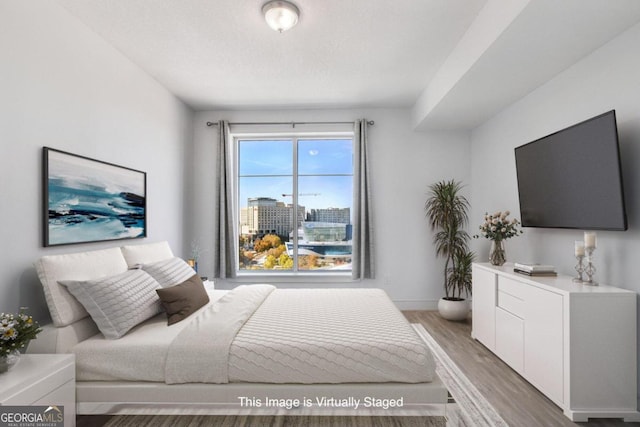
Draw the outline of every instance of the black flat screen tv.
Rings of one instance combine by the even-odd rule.
[[[523,227],[560,228],[590,230],[627,230],[627,225],[615,109],[516,148],[515,153],[521,220]]]

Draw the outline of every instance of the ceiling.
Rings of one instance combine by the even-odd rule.
[[[451,127],[472,127],[531,90],[578,59],[640,20],[640,0],[562,0],[558,8],[558,0],[509,0],[513,10],[503,8],[504,0],[292,0],[302,12],[296,28],[281,34],[269,29],[261,15],[262,0],[57,0],[61,5],[195,110],[305,108],[413,107],[416,128]],[[485,94],[487,87],[501,73],[512,73],[519,72],[518,84],[504,90],[508,94]],[[460,110],[475,92],[487,97],[486,106],[474,102],[473,110],[463,117]],[[552,55],[543,56],[546,66],[538,66],[541,61],[526,55],[528,49],[540,54],[552,50]],[[460,70],[460,55],[476,55]],[[546,31],[546,20],[554,21],[558,29]],[[570,42],[554,41],[555,35],[566,38],[570,35]]]
[[[268,27],[261,13],[263,0],[58,0],[62,5],[188,104],[198,110],[233,108],[353,106],[410,106],[470,24],[486,0],[293,0],[302,12],[298,25],[288,32],[278,33]]]

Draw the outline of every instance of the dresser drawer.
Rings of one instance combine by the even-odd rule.
[[[523,283],[513,279],[499,275],[498,280],[498,291],[503,292],[510,295],[525,301],[525,296],[529,287],[529,285]]]
[[[497,306],[510,313],[522,319],[524,318],[524,300],[505,292],[499,291],[497,298]]]

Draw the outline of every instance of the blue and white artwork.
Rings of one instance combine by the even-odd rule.
[[[146,173],[48,148],[44,148],[46,214],[44,246],[145,237],[146,233]]]

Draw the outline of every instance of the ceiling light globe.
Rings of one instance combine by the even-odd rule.
[[[276,31],[281,32],[289,30],[297,24],[299,16],[299,9],[293,4],[287,1],[272,1],[265,3],[262,9],[266,21],[269,26]]]

